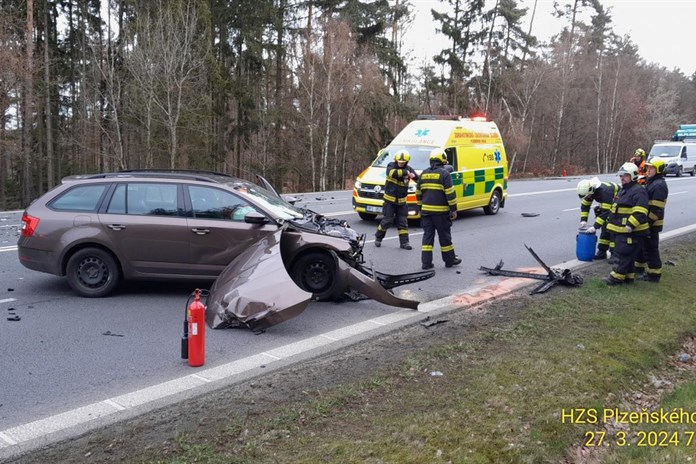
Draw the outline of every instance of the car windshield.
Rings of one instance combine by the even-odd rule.
[[[390,145],[384,149],[373,163],[372,167],[382,167],[386,168],[389,163],[393,161],[396,153],[401,150],[405,150],[409,152],[410,158],[409,165],[415,170],[420,171],[430,167],[429,156],[434,147],[430,146],[404,145]]]
[[[679,156],[681,151],[681,146],[677,145],[654,145],[651,150],[649,154],[648,159],[649,160],[655,157],[660,157],[665,158]]]
[[[269,212],[271,212],[276,219],[288,220],[301,219],[305,216],[302,211],[278,197],[273,193],[259,186],[246,182],[232,183],[232,187],[239,192],[244,194],[251,198],[253,202],[257,203]]]

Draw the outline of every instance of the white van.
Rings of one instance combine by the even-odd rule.
[[[656,141],[649,153],[647,160],[649,161],[656,157],[664,159],[666,164],[665,169],[665,175],[672,174],[680,178],[683,174],[688,173],[693,177],[696,173],[696,141],[692,142],[676,141]]]

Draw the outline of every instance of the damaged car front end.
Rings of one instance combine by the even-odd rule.
[[[298,213],[290,218],[272,218],[278,226],[277,232],[265,236],[250,246],[226,267],[212,286],[207,303],[207,324],[213,328],[244,327],[259,331],[299,315],[303,312],[311,300],[340,300],[349,292],[356,292],[388,305],[417,310],[419,302],[398,297],[390,290],[398,286],[426,280],[435,274],[432,270],[399,275],[381,273],[365,266],[362,252],[365,240],[364,235],[360,235],[343,220],[327,217],[306,209],[299,209],[284,203]],[[255,215],[250,221],[266,222]]]

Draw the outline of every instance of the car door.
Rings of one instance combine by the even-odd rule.
[[[265,215],[266,214],[242,196],[222,188],[190,184],[186,186],[186,194],[190,202],[192,217],[187,218],[191,258],[190,271],[196,275],[211,277],[217,276],[230,262],[251,245],[267,235],[277,231],[278,227],[275,223],[261,224],[248,224],[244,219],[249,212],[255,211]]]
[[[188,225],[183,213],[182,194],[176,183],[124,182],[117,185],[107,206],[99,215],[100,221],[122,266],[126,278],[188,276],[190,259]]]

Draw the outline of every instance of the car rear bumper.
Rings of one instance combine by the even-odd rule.
[[[21,264],[27,268],[36,271],[43,272],[60,276],[63,275],[61,264],[56,254],[48,251],[29,248],[19,245],[18,248],[18,257]]]

